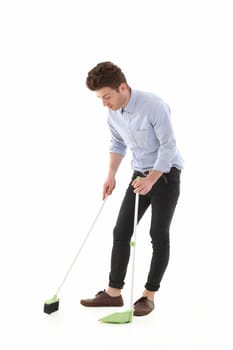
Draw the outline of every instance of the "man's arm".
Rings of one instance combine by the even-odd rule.
[[[157,103],[155,111],[157,112],[153,114],[155,120],[151,120],[154,130],[156,136],[159,141],[160,145],[158,152],[158,156],[153,166],[153,168],[148,175],[144,178],[142,178],[138,181],[133,181],[134,192],[144,195],[148,193],[164,172],[168,172],[170,170],[172,159],[174,158],[176,151],[176,144],[170,119],[170,108],[164,103]]]
[[[154,120],[152,120],[152,123],[156,137],[160,144],[157,155],[157,158],[153,166],[153,169],[158,171],[165,172],[169,172],[172,164],[172,160],[173,160],[176,154],[176,142],[170,118],[170,108],[164,103],[157,103],[154,115]]]
[[[114,189],[116,184],[115,177],[116,174],[120,164],[124,156],[118,153],[112,153],[111,151],[110,155],[109,164],[109,169],[107,178],[103,186],[103,199],[107,198],[105,197],[111,194]]]

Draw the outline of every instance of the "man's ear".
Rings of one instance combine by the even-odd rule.
[[[118,88],[120,92],[123,92],[127,90],[127,84],[126,83],[122,83],[118,86],[120,87]]]

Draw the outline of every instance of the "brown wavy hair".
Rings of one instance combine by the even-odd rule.
[[[86,84],[89,89],[93,91],[96,91],[100,89],[105,87],[109,87],[117,91],[121,83],[127,83],[125,76],[119,67],[109,61],[105,61],[107,62],[102,62],[97,64],[94,68],[89,71],[86,80]]]

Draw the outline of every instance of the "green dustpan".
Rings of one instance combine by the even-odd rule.
[[[134,277],[135,255],[136,237],[136,233],[138,218],[139,195],[137,192],[136,194],[135,202],[134,221],[134,234],[133,232],[134,239],[130,244],[133,249],[132,273],[131,286],[131,294],[130,305],[130,309],[124,312],[119,312],[111,314],[100,319],[98,320],[104,323],[113,323],[118,324],[131,323],[133,319],[133,297]]]
[[[98,320],[101,321],[103,323],[113,323],[118,324],[131,323],[133,318],[133,312],[132,310],[128,310],[124,312],[117,312],[104,317]]]

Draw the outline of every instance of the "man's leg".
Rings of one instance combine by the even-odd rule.
[[[170,247],[169,234],[170,226],[180,192],[180,171],[173,167],[169,173],[163,175],[151,190],[151,197],[152,213],[150,233],[152,239],[153,253],[147,281],[145,287],[152,297],[152,293],[158,290],[163,276],[168,264],[169,259]]]
[[[180,171],[172,167],[170,173],[163,175],[153,187],[150,192],[151,198],[152,211],[150,235],[151,235],[153,248],[153,252],[149,274],[142,297],[134,303],[134,315],[139,316],[143,316],[149,314],[154,308],[154,298],[155,292],[159,289],[161,281],[168,264],[170,247],[169,240],[169,232],[170,226],[176,205],[179,196],[180,178]]]
[[[109,278],[109,289],[106,291],[112,296],[120,294],[120,290],[124,287],[124,282],[130,255],[130,242],[133,232],[134,220],[135,200],[135,196],[134,189],[131,184],[136,176],[134,176],[127,190],[121,206],[115,227],[113,231],[113,244],[111,260],[111,270]],[[138,219],[139,222],[146,210],[150,204],[150,198],[147,196],[140,196],[139,204]]]

